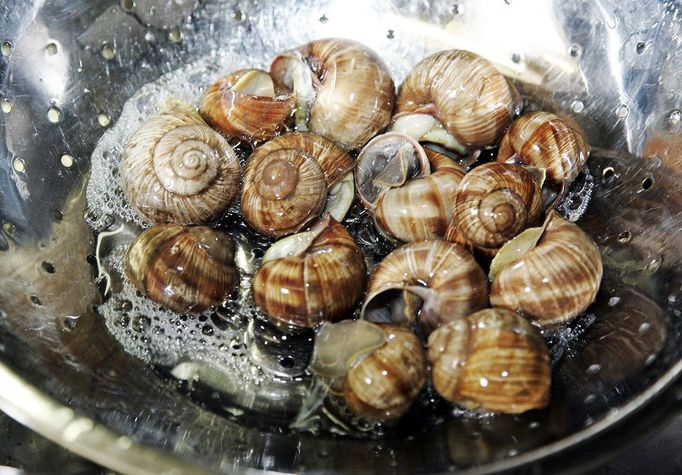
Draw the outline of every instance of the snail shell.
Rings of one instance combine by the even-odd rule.
[[[252,282],[252,290],[254,301],[263,311],[276,322],[282,322],[301,327],[315,328],[326,321],[332,321],[347,317],[362,297],[366,284],[366,267],[362,252],[346,229],[327,214],[308,231],[285,239],[275,244],[279,248],[269,250],[264,257],[264,262],[255,275]]]
[[[236,155],[225,139],[206,124],[197,113],[185,105],[173,104],[168,110],[147,121],[134,133],[122,154],[121,172],[123,189],[128,202],[139,214],[152,223],[173,222],[187,224],[202,224],[219,217],[234,199],[239,189],[240,167]]]
[[[548,349],[538,329],[517,313],[503,309],[493,308],[479,311],[463,319],[455,320],[435,330],[428,338],[428,357],[431,363],[433,384],[438,393],[446,399],[469,408],[508,413],[519,413],[546,406],[549,400],[551,374]]]
[[[292,117],[295,106],[295,96],[282,83],[272,78],[267,72],[255,69],[243,69],[234,72],[212,84],[201,99],[199,112],[208,124],[224,132],[227,136],[249,141],[251,143],[270,139],[285,130],[287,124]]]
[[[419,62],[409,73],[400,87],[396,107],[396,120],[406,113],[426,114],[434,116],[458,142],[467,146],[478,147],[494,145],[500,140],[505,130],[520,111],[521,103],[520,97],[514,86],[487,60],[471,52],[459,50],[441,51]]]
[[[412,332],[400,326],[383,324],[379,326],[386,332],[386,343],[363,359],[348,372],[344,387],[344,396],[346,403],[359,416],[386,421],[392,421],[398,419],[404,415],[423,386],[426,378],[426,358],[421,342]]]
[[[577,130],[572,128],[562,119],[554,114],[546,112],[532,112],[521,115],[508,129],[500,144],[497,157],[497,161],[517,160],[525,164],[545,169],[549,180],[558,184],[569,184],[573,181],[588,158],[590,153],[590,147],[581,133]]]
[[[500,270],[492,282],[490,299],[493,306],[522,312],[543,326],[549,326],[570,320],[583,312],[595,300],[601,281],[603,270],[601,258],[598,248],[590,236],[573,223],[562,218],[554,212],[548,217],[549,222],[536,247],[532,249]]]
[[[177,312],[199,312],[218,304],[234,289],[238,279],[238,273],[234,261],[234,243],[228,235],[204,226],[188,227],[176,224],[160,224],[152,227],[141,233],[131,244],[127,254],[127,275],[139,291],[144,293],[156,302]]]
[[[370,278],[367,295],[362,308],[362,318],[377,322],[390,322],[409,325],[416,320],[426,335],[446,322],[464,317],[488,305],[488,279],[472,255],[462,247],[456,244],[438,240],[413,242],[402,246],[390,253],[376,268]]]
[[[394,133],[388,133],[374,138],[363,148],[358,157],[355,176],[357,190],[364,207],[372,212],[377,229],[390,238],[408,242],[413,241],[443,238],[453,212],[455,191],[465,172],[450,158],[437,152],[422,148],[417,142],[405,135]]]
[[[453,216],[446,234],[446,240],[470,244],[475,247],[494,251],[529,226],[535,224],[541,217],[543,211],[541,189],[532,174],[519,165],[493,162],[484,164],[475,168],[462,179],[455,193],[455,204]]]
[[[297,99],[296,125],[298,130],[309,130],[325,136],[349,150],[358,149],[375,135],[386,128],[390,121],[395,99],[395,86],[385,65],[375,53],[360,43],[342,39],[326,39],[313,41],[293,50],[278,55],[272,63],[270,71],[272,76],[294,90]]]
[[[307,132],[296,132],[279,136],[257,148],[247,161],[242,194],[241,209],[243,216],[252,227],[264,234],[271,236],[280,236],[296,232],[321,215],[325,207],[329,190],[353,169],[354,161],[346,152],[331,141],[319,135]],[[344,216],[334,216],[340,220]]]

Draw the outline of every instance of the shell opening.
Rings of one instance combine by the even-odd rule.
[[[296,130],[301,131],[308,131],[307,125],[310,117],[310,109],[316,97],[316,91],[314,85],[314,75],[303,56],[298,52],[291,52],[282,55],[274,60],[270,71],[283,83],[292,90],[296,98],[295,122]]]
[[[525,230],[508,242],[500,249],[491,263],[489,271],[489,280],[493,281],[499,272],[530,251],[535,248],[541,237],[544,231],[544,227],[533,227]]]
[[[429,142],[438,144],[449,150],[453,150],[460,154],[467,154],[467,149],[451,133],[447,131],[441,122],[430,114],[416,113],[405,113],[397,116],[390,128],[389,131],[405,134],[420,142]]]
[[[329,226],[331,222],[327,215],[313,225],[309,231],[302,232],[286,237],[277,241],[270,246],[263,257],[262,263],[265,264],[266,262],[281,258],[299,255],[303,254],[314,242]]]
[[[505,235],[515,235],[525,228],[527,217],[525,204],[521,198],[515,193],[508,189],[498,189],[486,195],[481,201],[478,213],[482,224],[488,231]]]
[[[276,97],[274,83],[271,77],[267,72],[259,70],[249,70],[238,79],[232,87],[232,90],[238,93],[248,95],[266,97]]]
[[[341,222],[345,217],[353,202],[355,190],[353,176],[353,172],[348,172],[342,179],[331,187],[328,193],[326,206],[324,212],[330,214],[336,221]]]

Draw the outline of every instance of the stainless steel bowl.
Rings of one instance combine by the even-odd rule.
[[[682,205],[682,25],[679,1],[488,1],[284,1],[280,2],[191,0],[47,1],[9,0],[0,5],[0,134],[0,408],[18,420],[72,450],[113,469],[131,473],[289,471],[417,472],[531,470],[567,470],[595,465],[678,410],[682,396],[681,277]],[[142,85],[214,51],[264,58],[310,39],[339,35],[361,41],[381,53],[403,58],[389,64],[399,82],[407,69],[426,53],[452,47],[473,50],[489,58],[516,82],[526,99],[526,107],[554,110],[584,128],[595,149],[585,181],[595,184],[591,205],[580,223],[598,242],[605,262],[605,278],[597,303],[575,324],[551,341],[555,366],[552,404],[548,410],[523,417],[450,418],[418,435],[369,440],[271,431],[218,415],[180,393],[175,385],[126,352],[110,335],[95,307],[102,301],[93,266],[94,236],[86,221],[85,192],[95,143],[119,119],[123,105]],[[577,197],[563,208],[568,215],[582,206]]]

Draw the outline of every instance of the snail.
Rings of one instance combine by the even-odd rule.
[[[219,303],[232,292],[238,280],[238,273],[234,260],[235,244],[228,235],[204,226],[189,227],[177,224],[160,224],[145,230],[132,242],[127,253],[127,275],[136,288],[163,306],[181,313],[200,312]]]
[[[416,141],[405,135],[394,133],[389,133],[373,138],[361,151],[357,160],[355,175],[356,188],[364,207],[372,213],[376,227],[383,234],[390,238],[406,242],[420,240],[443,238],[452,215],[455,191],[465,172],[450,158],[437,152],[422,148]]]
[[[535,243],[531,242],[526,251],[497,270],[491,285],[490,299],[493,306],[521,312],[543,326],[552,326],[569,320],[584,312],[595,299],[600,286],[603,270],[601,256],[596,245],[590,236],[573,223],[553,212],[547,218],[546,227]]]
[[[437,392],[446,399],[468,408],[507,413],[519,413],[544,407],[548,404],[550,395],[551,373],[548,349],[538,329],[519,314],[505,309],[492,308],[481,310],[465,318],[452,321],[434,331],[428,338],[428,356],[432,370],[432,382]]]
[[[395,86],[387,68],[375,53],[362,44],[344,39],[326,39],[313,41],[293,50],[282,53],[273,60],[270,70],[271,76],[293,90],[296,96],[297,107],[295,118],[297,130],[308,130],[318,133],[339,144],[347,150],[359,149],[374,136],[386,128],[390,121],[395,99]]]
[[[232,73],[212,84],[201,99],[199,112],[208,124],[224,132],[227,136],[245,140],[251,143],[268,140],[286,130],[286,126],[292,117],[295,106],[295,96],[282,83],[274,79],[265,71],[254,69],[242,69]]]
[[[274,321],[301,327],[314,328],[327,321],[332,321],[347,317],[362,297],[366,283],[366,267],[363,254],[347,230],[329,215],[326,215],[307,231],[282,239],[271,246],[263,257],[263,263],[254,276],[252,283],[252,292],[255,304]]]
[[[317,333],[310,369],[319,376],[331,379],[335,385],[339,386],[347,406],[356,414],[362,417],[389,422],[397,420],[405,414],[425,383],[426,375],[426,358],[421,342],[412,332],[400,326],[387,324],[375,324],[363,320],[324,324]]]
[[[446,322],[464,317],[488,305],[488,281],[483,271],[470,253],[457,244],[438,240],[415,242],[403,245],[389,254],[375,269],[370,278],[366,297],[361,312],[362,318],[376,322],[388,322],[410,325],[417,320],[422,331],[427,334]]]
[[[392,130],[408,134],[419,141],[432,141],[463,153],[467,147],[485,147],[497,144],[515,116],[520,113],[522,103],[515,87],[487,60],[471,52],[459,50],[449,50],[437,53],[422,60],[410,71],[399,89]]]
[[[537,223],[543,213],[541,188],[532,173],[518,165],[494,162],[477,166],[463,178],[455,192],[455,202],[453,216],[444,239],[465,245],[469,245],[487,252],[493,254],[506,242],[528,227]]]
[[[580,131],[572,128],[562,119],[554,114],[546,112],[530,112],[522,115],[509,127],[500,144],[496,161],[506,161],[516,163],[521,163],[545,169],[548,181],[566,188],[576,177],[590,155],[590,147]]]
[[[296,132],[279,136],[257,148],[249,158],[246,165],[241,204],[242,215],[251,226],[261,233],[271,236],[281,236],[297,232],[322,214],[325,209],[338,221],[342,220],[350,206],[354,197],[352,176],[353,160],[345,151],[329,140],[311,132]]]
[[[239,190],[240,168],[237,156],[224,138],[208,126],[195,111],[180,103],[172,103],[167,110],[145,122],[132,136],[122,153],[121,166],[122,187],[128,202],[138,213],[151,223],[174,222],[184,224],[203,224],[219,217],[231,203]]]

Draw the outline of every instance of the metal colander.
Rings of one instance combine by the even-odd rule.
[[[446,1],[239,1],[195,0],[47,1],[9,0],[0,5],[0,224],[0,409],[75,452],[122,472],[248,472],[253,470],[410,473],[455,471],[564,470],[589,467],[615,454],[628,442],[663,423],[680,406],[682,361],[680,255],[682,235],[682,111],[682,25],[679,1]],[[593,187],[588,211],[579,221],[600,246],[606,271],[597,302],[576,322],[549,337],[554,365],[552,403],[547,410],[522,416],[448,417],[414,433],[399,431],[380,438],[358,438],[275,430],[271,424],[222,412],[180,388],[113,335],[103,312],[113,279],[102,280],[96,231],[105,231],[115,224],[104,219],[87,184],[102,156],[94,153],[99,138],[114,133],[145,84],[160,84],[199,61],[218,76],[222,66],[247,61],[263,67],[276,53],[313,39],[340,35],[364,43],[385,57],[397,83],[426,54],[448,48],[469,49],[488,58],[513,79],[525,98],[525,108],[551,110],[584,129],[594,150],[586,173],[563,206],[564,214],[577,219],[586,205],[584,187]],[[256,342],[246,354],[284,377],[298,369],[297,360],[276,360]],[[268,329],[251,330],[251,338],[269,339]],[[215,322],[212,333],[223,336],[228,330]]]

